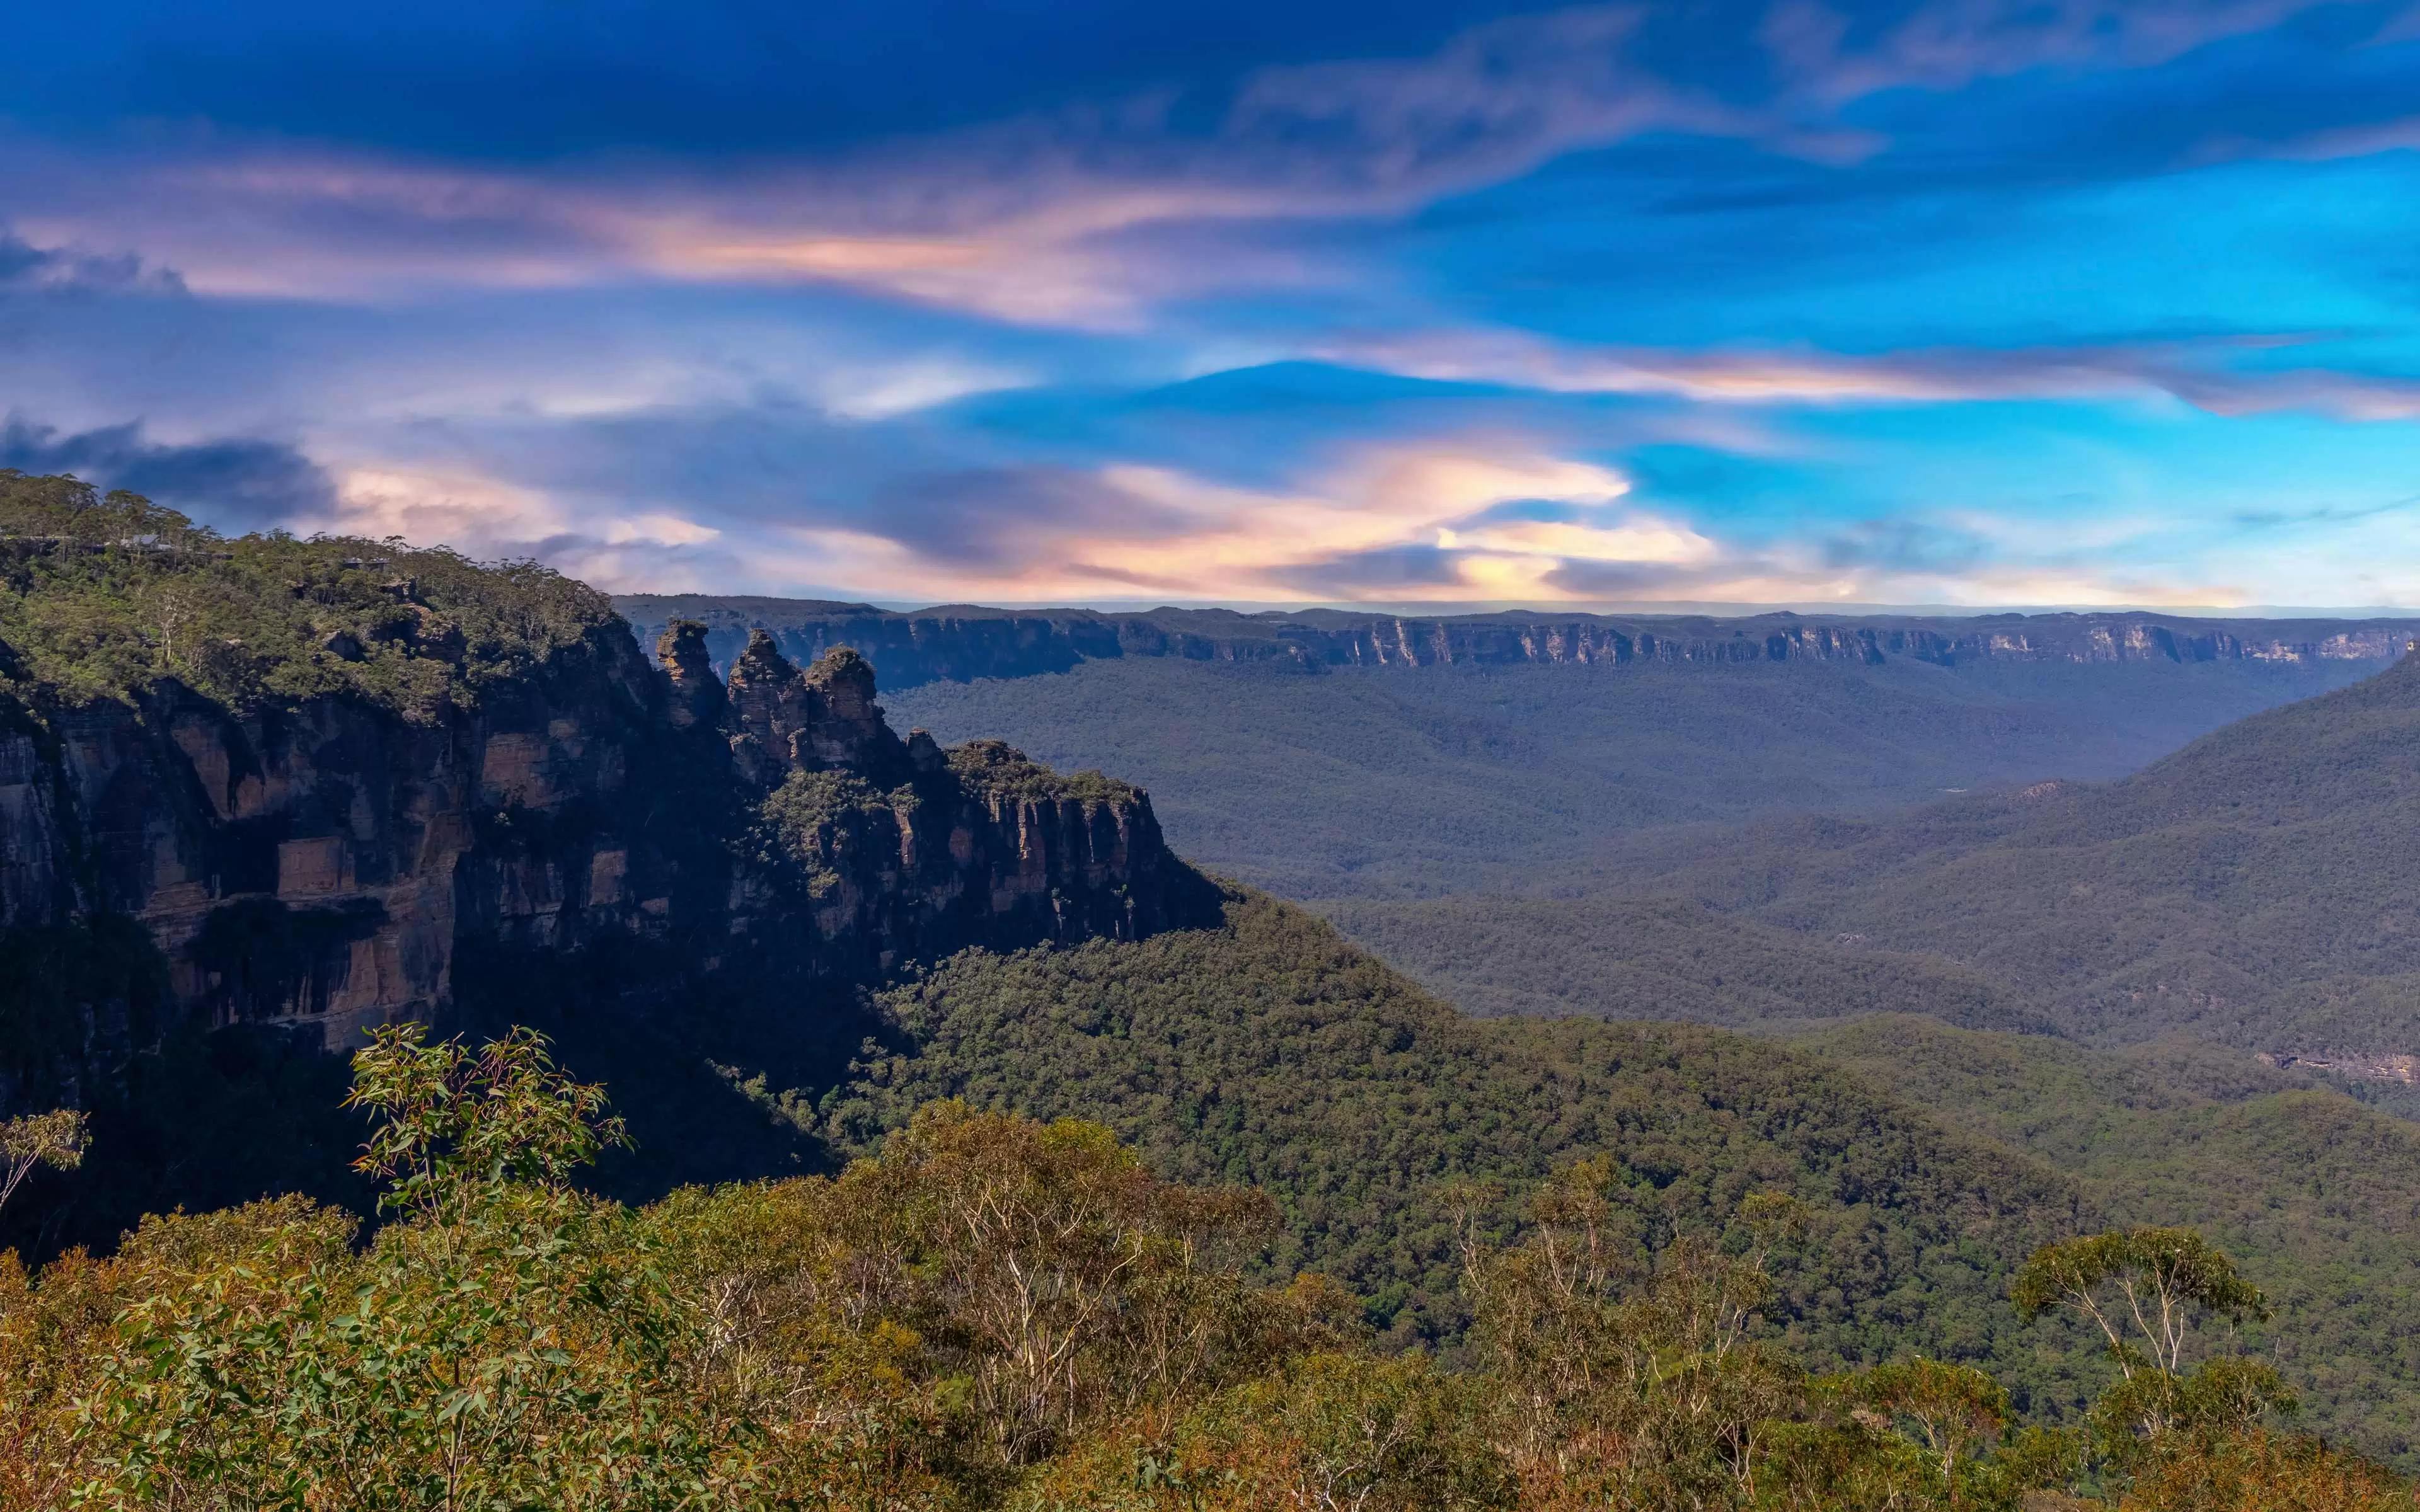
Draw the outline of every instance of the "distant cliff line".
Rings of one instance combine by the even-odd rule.
[[[879,669],[886,687],[1062,672],[1091,659],[1146,657],[1268,663],[1313,672],[1330,668],[1540,664],[1723,664],[1812,661],[1877,665],[1900,656],[1947,666],[1981,661],[2083,664],[2389,662],[2420,638],[2420,619],[2216,620],[2140,612],[2013,614],[1939,618],[1803,616],[1787,611],[1737,618],[1515,612],[1414,618],[1338,610],[1256,613],[1165,609],[1130,612],[945,606],[898,613],[861,604],[761,597],[642,594],[613,601],[644,641],[677,618],[705,623],[714,663],[727,668],[754,630],[764,630],[792,657],[811,661],[837,645],[854,646]]]

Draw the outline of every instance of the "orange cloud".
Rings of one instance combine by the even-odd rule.
[[[1063,602],[1139,597],[1265,603],[1870,603],[2219,606],[2247,602],[2248,592],[2218,576],[2146,577],[2103,565],[2119,555],[2105,539],[2080,552],[2056,534],[1989,545],[1981,556],[1938,566],[1890,557],[1840,561],[1819,541],[1747,546],[1631,501],[1625,477],[1603,466],[1519,447],[1471,443],[1373,450],[1284,489],[1242,488],[1164,468],[1108,467],[1089,476],[1098,497],[1070,515],[1017,514],[986,553],[968,557],[884,532],[880,516],[862,523],[752,524],[745,538],[670,508],[598,514],[570,501],[468,472],[365,466],[341,474],[334,513],[302,525],[449,545],[482,557],[542,553],[562,567],[611,590],[832,591],[908,601]],[[2377,602],[2420,594],[2420,579],[2377,579]],[[2319,578],[2344,565],[2316,545],[2297,571]],[[1549,503],[1558,518],[1497,518],[1511,503]]]

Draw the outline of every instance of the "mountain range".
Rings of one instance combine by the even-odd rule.
[[[756,629],[806,660],[847,635],[876,667],[893,716],[947,742],[998,737],[1056,767],[1109,769],[1149,789],[1172,844],[1199,864],[1297,899],[1403,898],[1529,888],[1538,876],[1584,865],[1593,843],[1639,827],[1907,805],[1956,792],[2121,776],[2237,717],[2350,683],[2385,665],[2416,627],[2412,622],[2203,622],[2148,615],[1998,616],[1961,621],[1628,620],[1510,615],[1416,621],[1321,612],[1297,617],[1174,610],[1125,616],[964,609],[901,614],[780,600],[617,599],[644,635],[675,606],[708,624],[708,654],[729,659]],[[1528,651],[1591,640],[1659,648],[1655,658],[1542,661]],[[1324,660],[1370,638],[1454,653],[1448,662]]]
[[[1535,890],[1589,898],[1578,910],[1549,903],[1491,899],[1446,924],[1441,905],[1356,904],[1339,917],[1428,971],[1469,980],[1477,990],[1550,996],[1567,1011],[1629,1011],[1632,997],[1540,982],[1541,960],[1552,958],[1566,978],[1597,978],[1637,933],[1660,933],[1657,960],[1672,961],[1679,935],[1718,942],[1736,931],[1757,949],[1802,943],[1810,960],[1838,964],[1878,955],[1873,972],[1904,971],[1908,958],[1956,966],[1957,978],[1900,989],[1902,1005],[1940,992],[1954,1021],[1977,993],[2011,1013],[2026,1009],[2079,1039],[2123,1041],[2175,1032],[2277,1057],[2298,1056],[2381,1082],[2405,1083],[2420,1033],[2420,948],[2411,821],[2420,803],[2420,662],[2404,661],[2358,685],[2237,721],[2114,783],[2040,782],[2003,794],[1957,797],[1889,814],[1804,816],[1625,836]],[[1676,901],[1640,918],[1645,899]]]

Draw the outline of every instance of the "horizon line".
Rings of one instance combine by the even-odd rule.
[[[1783,616],[1824,620],[1862,617],[1982,620],[1987,618],[2141,615],[2184,619],[2370,620],[2420,621],[2420,605],[2260,605],[2213,606],[2071,604],[1984,606],[1927,604],[1684,601],[1410,601],[1381,603],[1321,600],[1277,601],[1164,598],[1026,599],[934,601],[805,593],[784,594],[646,590],[608,593],[612,600],[699,598],[823,605],[909,615],[942,609],[995,609],[1010,612],[1081,611],[1106,614],[1223,610],[1249,617],[1320,612],[1436,619],[1517,614],[1641,618],[1754,619]]]

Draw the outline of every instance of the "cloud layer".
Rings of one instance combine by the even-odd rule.
[[[512,1],[292,26],[246,6],[132,37],[59,15],[42,40],[52,65],[0,137],[0,464],[134,486],[225,525],[402,534],[489,555],[536,554],[610,584],[938,598],[1419,602],[2381,603],[2420,599],[2408,555],[2420,368],[2406,269],[2420,206],[2420,31],[2400,5],[2265,0],[1792,0],[1526,8],[1080,4],[1032,25],[783,12],[750,23],[648,9],[651,40],[555,30]],[[299,84],[284,96],[244,82],[271,65]]]

